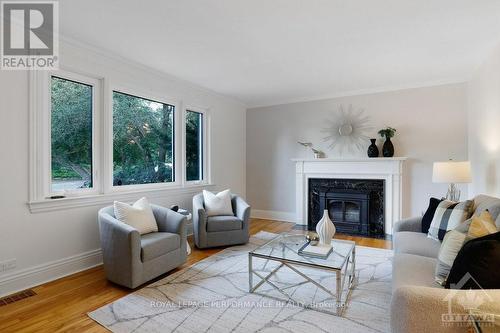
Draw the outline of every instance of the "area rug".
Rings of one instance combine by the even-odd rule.
[[[345,305],[345,311],[341,317],[329,313],[337,310],[328,305],[335,304],[331,296],[310,283],[295,287],[286,288],[304,279],[292,271],[280,270],[271,281],[291,294],[297,302],[290,302],[266,283],[259,288],[260,294],[248,293],[248,252],[278,235],[262,231],[251,238],[249,244],[228,248],[187,268],[183,269],[114,302],[98,309],[88,314],[92,319],[113,332],[261,332],[265,333],[276,332],[310,333],[317,332],[389,332],[389,309],[391,293],[390,281],[391,277],[392,251],[358,246],[356,248],[356,265],[357,279],[355,287]],[[313,269],[301,269],[302,272],[312,277],[330,290],[335,290],[335,276],[330,272]],[[260,260],[253,263],[259,272],[271,272],[276,264],[272,261]],[[317,307],[304,307],[303,304],[313,304]]]

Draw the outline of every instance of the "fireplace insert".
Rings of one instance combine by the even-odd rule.
[[[320,210],[322,211],[327,210],[332,221],[335,221],[335,225],[337,232],[343,233],[368,235],[369,217],[369,208],[370,194],[366,192],[348,192],[334,191],[334,192],[320,193]]]
[[[333,179],[313,178],[309,180],[309,207],[308,230],[315,230],[316,225],[323,215],[324,210],[327,210],[330,218],[334,222],[337,232],[341,233],[357,235],[377,236],[384,236],[384,181],[376,179]]]

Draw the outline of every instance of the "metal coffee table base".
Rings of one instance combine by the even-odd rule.
[[[346,261],[344,267],[340,269],[336,269],[300,262],[298,262],[275,258],[250,252],[248,257],[249,277],[249,292],[268,297],[275,298],[275,297],[255,291],[265,283],[268,284],[292,302],[300,304],[305,307],[324,312],[319,308],[308,305],[293,299],[292,295],[288,294],[286,290],[305,284],[311,283],[331,296],[336,302],[337,311],[335,315],[342,316],[354,285],[355,277],[355,246]],[[334,293],[306,275],[293,266],[301,266],[335,272],[336,276],[336,292]],[[290,285],[285,288],[281,288],[269,279],[284,267],[288,268],[305,279],[305,281]],[[265,275],[260,274],[253,269],[253,257],[279,262],[280,264],[270,272]],[[256,275],[261,280],[255,285],[253,285],[253,275]]]

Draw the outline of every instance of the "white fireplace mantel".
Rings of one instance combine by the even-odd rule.
[[[296,164],[296,219],[297,224],[307,225],[308,215],[308,186],[310,178],[364,179],[379,179],[384,180],[385,206],[385,234],[392,234],[392,227],[395,222],[401,219],[402,213],[402,188],[403,162],[408,158],[404,157],[394,157],[392,158],[347,158],[343,159],[333,158],[305,159],[292,159]]]

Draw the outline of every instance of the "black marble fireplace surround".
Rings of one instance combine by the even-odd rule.
[[[385,236],[384,225],[384,213],[385,209],[384,204],[384,180],[372,179],[339,179],[317,178],[310,178],[308,186],[309,190],[308,197],[308,230],[315,230],[316,225],[323,215],[323,210],[327,208],[330,217],[335,225],[337,232],[346,234],[361,235],[376,237],[381,237]]]

